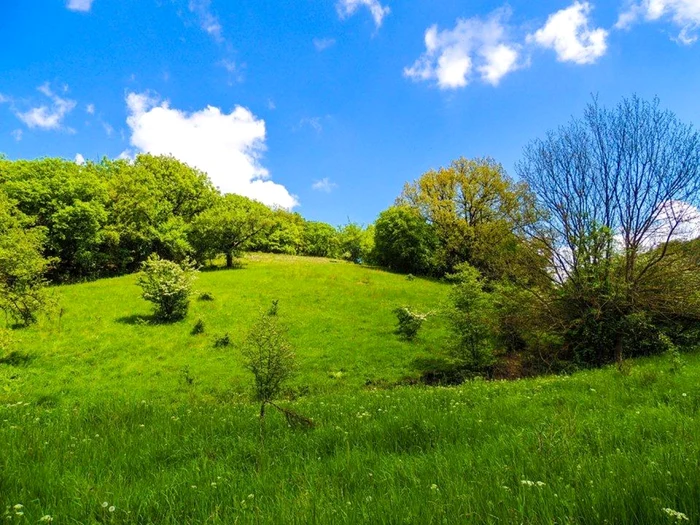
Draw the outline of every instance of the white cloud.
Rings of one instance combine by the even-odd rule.
[[[74,162],[79,165],[81,165],[85,164],[85,159],[83,155],[79,153],[77,153],[75,157]]]
[[[697,32],[700,27],[700,0],[643,0],[639,2],[629,2],[626,10],[621,13],[616,25],[617,29],[626,29],[641,19],[649,22],[664,19],[668,19],[681,29],[676,40],[687,45],[694,43],[698,39]]]
[[[601,28],[593,29],[589,27],[589,17],[592,7],[590,3],[576,1],[569,7],[550,15],[545,25],[535,33],[527,37],[527,42],[533,42],[545,48],[552,49],[556,52],[558,60],[564,62],[573,62],[579,64],[592,64],[606,53],[608,31]]]
[[[65,116],[75,108],[76,102],[72,100],[61,98],[52,91],[49,84],[46,83],[37,89],[52,101],[50,106],[44,105],[32,108],[24,112],[14,110],[16,116],[30,128],[38,128],[46,130],[60,129]]]
[[[381,27],[383,20],[391,11],[388,6],[382,6],[379,0],[338,0],[336,7],[339,16],[343,19],[347,18],[355,14],[358,9],[363,6],[369,9],[377,28]]]
[[[76,11],[87,12],[91,10],[92,4],[94,0],[68,0],[66,7],[70,10]]]
[[[336,40],[332,38],[324,38],[320,39],[318,38],[314,38],[313,43],[317,51],[321,52],[335,45]]]
[[[210,11],[211,0],[190,0],[189,5],[189,10],[197,16],[199,20],[200,27],[218,42],[223,42],[223,28],[218,18]]]
[[[0,95],[0,104],[8,102],[10,102],[10,99],[2,94],[1,92]]]
[[[464,87],[470,83],[476,70],[482,81],[497,86],[504,76],[522,66],[519,61],[520,55],[520,46],[509,41],[506,22],[510,15],[510,9],[499,9],[484,20],[478,17],[467,19],[458,19],[454,28],[440,31],[435,24],[425,32],[425,42],[426,50],[412,66],[404,69],[404,75],[415,80],[429,81],[434,79],[441,89],[454,89]]]
[[[11,132],[11,134],[16,141],[18,142],[22,140],[23,136],[23,130],[21,129],[16,129]]]
[[[94,104],[88,104],[85,109],[86,113],[91,114],[89,115],[94,115],[95,111],[95,107]]]
[[[315,181],[312,185],[313,190],[327,193],[331,193],[336,187],[337,189],[337,184],[333,183],[328,177],[323,178],[323,179]]]
[[[169,103],[147,93],[129,93],[126,98],[128,113],[127,123],[131,130],[131,144],[140,151],[155,154],[172,155],[189,165],[208,173],[214,184],[224,192],[241,194],[272,206],[278,206],[290,209],[299,204],[296,199],[285,187],[270,180],[268,171],[261,165],[261,158],[265,148],[265,122],[257,118],[246,108],[238,106],[229,114],[213,106],[191,113],[170,108]]]

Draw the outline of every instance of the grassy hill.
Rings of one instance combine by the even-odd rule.
[[[472,381],[454,388],[408,387],[376,388],[415,373],[413,359],[429,355],[442,344],[447,330],[437,316],[428,322],[418,341],[408,344],[395,338],[392,308],[407,303],[427,311],[437,309],[448,291],[444,285],[341,263],[288,257],[250,256],[241,270],[206,272],[201,277],[197,289],[213,294],[214,302],[194,301],[187,321],[170,325],[148,324],[149,308],[139,297],[133,276],[55,289],[65,311],[62,318],[20,332],[26,359],[0,365],[0,518],[9,523],[36,523],[47,514],[56,523],[334,523],[526,523],[531,524],[700,523],[700,355],[685,355],[686,367],[672,373],[667,357],[637,361],[625,375],[612,368],[559,377],[503,382]],[[314,419],[313,430],[290,429],[281,415],[271,412],[261,428],[256,407],[245,399],[247,380],[235,347],[258,312],[275,299],[280,299],[280,313],[298,353],[301,371],[293,386],[301,396],[284,404]],[[235,346],[214,349],[213,339],[228,331]],[[200,317],[207,326],[204,335],[189,335],[193,324]]]
[[[444,343],[445,326],[438,317],[428,322],[417,341],[406,343],[393,334],[397,322],[391,310],[406,303],[423,311],[437,310],[446,297],[447,286],[424,279],[407,280],[405,276],[324,259],[263,255],[249,255],[239,270],[203,272],[195,285],[198,292],[212,294],[214,301],[193,300],[187,320],[164,326],[150,323],[150,304],[141,299],[134,275],[53,289],[64,314],[60,317],[18,333],[23,351],[31,360],[31,365],[18,371],[0,367],[0,381],[7,381],[6,399],[44,397],[75,401],[113,396],[171,400],[193,395],[227,400],[248,389],[249,380],[242,368],[237,347],[258,315],[269,308],[273,300],[279,300],[279,318],[289,329],[289,336],[297,354],[300,373],[292,386],[298,391],[317,392],[359,387],[368,382],[393,382],[416,373],[411,362]],[[215,348],[215,339],[229,333],[232,346]],[[205,333],[195,336],[190,333],[198,319],[204,321]],[[194,389],[183,381],[184,369],[194,381]]]

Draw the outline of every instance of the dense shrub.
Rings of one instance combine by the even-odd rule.
[[[197,272],[188,260],[180,264],[160,258],[156,255],[152,255],[143,264],[137,283],[142,289],[142,298],[155,304],[155,317],[162,321],[172,321],[184,318],[188,310],[192,288]]]
[[[412,310],[407,306],[403,306],[395,309],[394,312],[397,318],[398,324],[396,331],[398,335],[407,340],[413,340],[417,335],[428,315],[419,313]]]
[[[465,263],[456,267],[457,272],[450,277],[454,284],[451,291],[451,305],[448,314],[454,335],[451,349],[453,357],[460,363],[463,368],[475,374],[489,373],[490,368],[496,361],[495,353],[497,349],[498,335],[498,328],[494,297],[484,289],[484,282],[478,270]]]

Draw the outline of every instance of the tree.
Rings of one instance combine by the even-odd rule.
[[[506,271],[510,254],[517,249],[518,239],[514,232],[531,220],[534,213],[533,201],[526,184],[513,182],[500,164],[489,158],[473,159],[461,158],[452,162],[449,167],[428,171],[413,183],[406,185],[396,204],[409,206],[417,210],[434,229],[439,242],[436,254],[436,262],[441,272],[449,272],[462,262],[469,262],[490,278],[500,278]]]
[[[44,228],[34,227],[29,219],[18,210],[2,191],[0,191],[0,308],[16,321],[24,325],[28,325],[36,321],[37,315],[47,304],[44,275],[49,263],[41,254],[45,237]]]
[[[280,396],[284,384],[293,376],[295,368],[295,356],[287,339],[286,332],[280,325],[276,316],[264,314],[260,317],[249,333],[242,351],[244,359],[244,366],[254,375],[254,398],[261,403],[260,418],[264,418],[266,405],[270,403],[274,406],[274,400]]]
[[[450,294],[451,304],[448,315],[455,338],[452,348],[452,353],[462,367],[469,372],[476,374],[487,372],[496,361],[495,354],[498,338],[498,328],[495,303],[493,296],[484,289],[484,281],[478,270],[464,262],[456,268],[457,272],[450,277],[454,284]]]
[[[217,200],[216,204],[198,215],[193,221],[190,236],[190,241],[196,252],[199,259],[211,258],[221,253],[225,254],[227,267],[232,267],[234,258],[250,246],[258,238],[273,227],[274,222],[271,210],[262,204],[242,196],[231,194],[227,194]]]
[[[69,160],[48,158],[29,161],[4,162],[0,164],[0,184],[10,199],[16,202],[20,211],[32,219],[35,225],[45,228],[44,256],[56,260],[50,269],[50,277],[55,280],[62,280],[94,276],[102,266],[101,247],[104,240],[104,227],[108,219],[105,207],[108,197],[105,185],[90,165],[80,166]]]
[[[658,99],[648,102],[635,97],[624,100],[612,109],[603,108],[595,98],[587,107],[584,116],[528,145],[516,170],[536,194],[538,205],[545,213],[525,228],[527,235],[545,249],[551,258],[549,276],[555,284],[568,326],[568,343],[576,348],[586,344],[589,362],[621,361],[636,319],[643,313],[662,325],[670,307],[677,313],[699,321],[697,266],[679,261],[679,251],[673,248],[674,240],[697,236],[698,206],[700,198],[700,136],[691,126],[681,123],[673,113],[661,109]],[[687,289],[679,296],[676,283],[686,283]]]
[[[374,259],[379,265],[399,272],[421,274],[429,274],[432,270],[434,253],[437,246],[437,238],[433,228],[415,208],[404,205],[391,207],[380,214],[375,224],[374,251]]]
[[[333,258],[338,256],[339,246],[339,237],[338,230],[329,224],[318,222],[307,221],[304,226],[302,237],[303,238],[302,251],[304,255]]]
[[[339,229],[338,237],[339,243],[339,250],[343,258],[357,264],[370,262],[374,244],[374,228],[372,225],[365,227],[356,223],[350,222]]]

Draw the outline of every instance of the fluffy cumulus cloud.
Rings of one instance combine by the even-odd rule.
[[[336,5],[337,12],[341,18],[348,18],[354,14],[362,7],[368,8],[373,18],[375,25],[377,28],[381,27],[384,19],[390,12],[390,8],[381,4],[379,0],[339,0]]]
[[[94,0],[68,0],[66,7],[70,10],[84,12],[90,11],[92,4]]]
[[[521,67],[520,58],[520,46],[511,42],[508,37],[508,29],[506,24],[511,12],[507,9],[501,9],[494,12],[485,20],[477,17],[458,20],[454,28],[440,31],[435,24],[425,32],[425,42],[426,50],[418,60],[410,67],[405,68],[404,73],[408,78],[421,81],[435,81],[441,89],[453,89],[467,86],[476,74],[483,81],[496,86],[505,75]]]
[[[535,33],[527,37],[527,41],[555,51],[559,61],[580,64],[591,64],[595,62],[606,53],[608,31],[601,28],[590,28],[589,16],[593,6],[587,2],[577,2],[568,7],[550,15],[545,25]]]
[[[627,7],[621,14],[616,25],[618,29],[627,29],[640,20],[649,21],[658,21],[666,18],[681,29],[676,40],[687,45],[697,42],[700,25],[700,0],[643,0],[639,2],[630,2]]]
[[[128,113],[127,123],[131,131],[131,144],[140,151],[155,154],[171,155],[188,164],[207,173],[221,192],[241,194],[260,201],[270,206],[277,206],[290,209],[298,204],[297,199],[285,187],[270,180],[268,171],[261,165],[261,157],[265,149],[265,122],[255,117],[248,109],[238,106],[230,113],[223,112],[218,108],[209,106],[202,110],[190,113],[171,108],[167,102],[147,93],[129,93],[126,98]]]
[[[76,107],[76,102],[67,98],[63,98],[51,91],[50,84],[46,83],[37,89],[52,102],[49,104],[44,104],[29,109],[25,111],[21,111],[14,108],[15,115],[30,128],[36,128],[46,130],[54,130],[62,128],[63,119]]]

